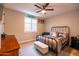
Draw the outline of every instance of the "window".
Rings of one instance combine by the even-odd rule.
[[[37,32],[37,22],[36,18],[30,17],[25,17],[24,22],[24,32]]]

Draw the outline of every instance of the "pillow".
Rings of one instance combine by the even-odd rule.
[[[42,35],[45,37],[50,37],[50,35]]]
[[[42,36],[45,35],[50,35],[50,32],[44,32],[43,31]]]
[[[68,38],[67,37],[67,33],[58,33],[58,37]]]
[[[52,33],[51,34],[52,37],[57,37],[58,35],[58,33],[56,32],[54,32]]]

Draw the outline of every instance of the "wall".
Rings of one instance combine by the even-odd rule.
[[[3,32],[2,28],[3,30],[2,18],[3,20],[3,6],[4,5],[0,4],[0,36]]]
[[[42,25],[44,24],[38,24],[37,32],[38,31],[37,33],[30,33],[32,32],[26,33],[24,31],[24,17],[28,15],[25,15],[25,14],[12,10],[8,9],[4,9],[5,14],[4,19],[4,24],[5,22],[4,29],[5,33],[9,35],[15,35],[18,41],[20,42],[24,42],[28,41],[35,40],[36,35],[41,33],[43,31],[42,27],[43,29]],[[40,29],[41,29],[41,30],[40,31]]]
[[[1,35],[3,31],[2,30],[2,22],[0,20],[0,35]]]
[[[0,49],[1,47],[1,40],[2,28],[2,24],[0,20]]]
[[[38,23],[38,33],[36,34],[41,35],[45,30],[45,24],[43,23]]]
[[[78,28],[79,24],[79,10],[76,10],[69,12],[56,16],[46,20],[46,24],[45,22],[46,27],[46,31],[50,31],[51,27],[54,26],[69,26],[70,28],[70,35],[78,35],[79,33],[79,26]]]

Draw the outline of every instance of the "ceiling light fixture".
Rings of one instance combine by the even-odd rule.
[[[41,10],[36,11],[36,13],[42,12],[40,13],[45,14],[46,14],[48,10],[49,11],[53,11],[55,9],[51,8],[52,9],[47,8],[49,4],[50,3],[46,3],[42,4],[35,4],[34,6],[40,9]]]
[[[42,12],[41,10],[42,14],[46,14],[46,10],[42,10]]]

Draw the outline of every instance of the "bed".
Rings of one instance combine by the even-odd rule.
[[[51,27],[51,29],[50,34],[46,35],[38,35],[36,38],[36,40],[46,44],[50,47],[49,48],[53,50],[56,54],[57,56],[68,43],[69,45],[69,40],[70,28],[67,26],[55,26]]]

